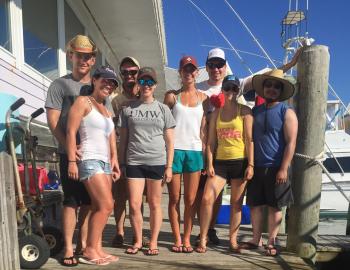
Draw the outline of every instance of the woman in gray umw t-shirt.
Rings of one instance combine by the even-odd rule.
[[[158,255],[157,241],[162,221],[161,199],[162,191],[162,180],[166,181],[170,181],[172,177],[172,165],[174,152],[173,137],[173,132],[175,125],[175,121],[168,107],[156,100],[153,95],[156,87],[157,80],[155,72],[152,68],[146,67],[140,69],[137,79],[137,84],[140,90],[140,99],[128,103],[122,110],[118,123],[120,130],[120,158],[121,166],[125,168],[126,177],[128,182],[130,213],[130,219],[134,231],[135,239],[133,246],[127,249],[125,253],[132,254],[136,254],[142,246],[142,226],[143,218],[141,212],[142,197],[145,185],[147,188],[147,197],[150,210],[151,237],[149,247],[146,255]]]

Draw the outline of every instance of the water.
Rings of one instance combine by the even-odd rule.
[[[343,219],[321,219],[319,223],[318,232],[319,235],[328,235],[326,234],[333,235],[345,235],[346,231],[347,220]]]

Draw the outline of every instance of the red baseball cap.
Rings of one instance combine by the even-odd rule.
[[[181,69],[187,65],[191,64],[192,65],[197,68],[198,68],[197,60],[192,56],[185,56],[181,58],[179,65],[179,69]]]

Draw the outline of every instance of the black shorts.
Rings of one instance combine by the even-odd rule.
[[[232,179],[243,179],[244,175],[246,169],[248,164],[247,159],[241,159],[237,160],[215,160],[214,162],[214,166],[215,174],[226,180],[229,185]]]
[[[126,177],[129,178],[136,178],[151,179],[158,180],[163,179],[165,170],[165,165],[157,165],[153,166],[143,165],[127,165],[126,168]]]
[[[60,174],[63,192],[64,192],[64,196],[63,205],[66,206],[77,207],[83,205],[90,205],[91,203],[90,197],[83,183],[77,180],[70,179],[68,176],[68,157],[64,154],[60,154]]]
[[[203,191],[204,190],[207,178],[207,174],[204,174],[204,170],[201,170],[201,172],[199,184],[198,189]]]
[[[248,181],[247,188],[247,204],[250,206],[258,206],[267,205],[275,208],[280,209],[285,206],[288,206],[293,203],[293,196],[289,179],[286,183],[280,184],[276,184],[276,175],[279,169],[278,167],[264,168],[266,167],[255,167],[254,172],[254,176],[252,180]]]

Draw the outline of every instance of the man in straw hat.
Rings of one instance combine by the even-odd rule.
[[[66,152],[66,125],[69,111],[76,97],[89,91],[91,82],[90,71],[95,63],[97,50],[96,46],[87,36],[77,35],[67,43],[67,55],[72,64],[72,73],[59,78],[53,81],[49,87],[45,106],[47,110],[47,116],[48,124],[52,133],[59,142],[58,151],[60,155],[60,173],[64,195],[62,220],[65,249],[61,263],[66,266],[76,266],[78,263],[73,253],[72,239],[76,224],[76,210],[80,206],[79,219],[80,233],[76,251],[83,248],[86,244],[87,232],[87,216],[89,211],[90,199],[88,194],[84,186],[81,182],[73,180],[68,177],[68,165],[69,161]],[[77,153],[77,159],[79,159],[79,153]]]
[[[267,73],[256,75],[252,78],[253,87],[258,95],[265,99],[265,104],[253,108],[254,123],[253,128],[254,152],[254,178],[248,183],[247,192],[247,203],[251,208],[251,215],[253,230],[253,240],[243,245],[243,248],[253,249],[262,245],[261,237],[262,231],[262,206],[268,205],[268,214],[269,236],[267,244],[266,255],[271,256],[275,256],[279,253],[275,243],[282,217],[282,207],[290,205],[293,201],[291,186],[288,180],[288,170],[295,150],[298,126],[298,121],[295,112],[286,104],[282,102],[293,96],[295,90],[294,85],[283,77],[283,70],[275,69]]]

